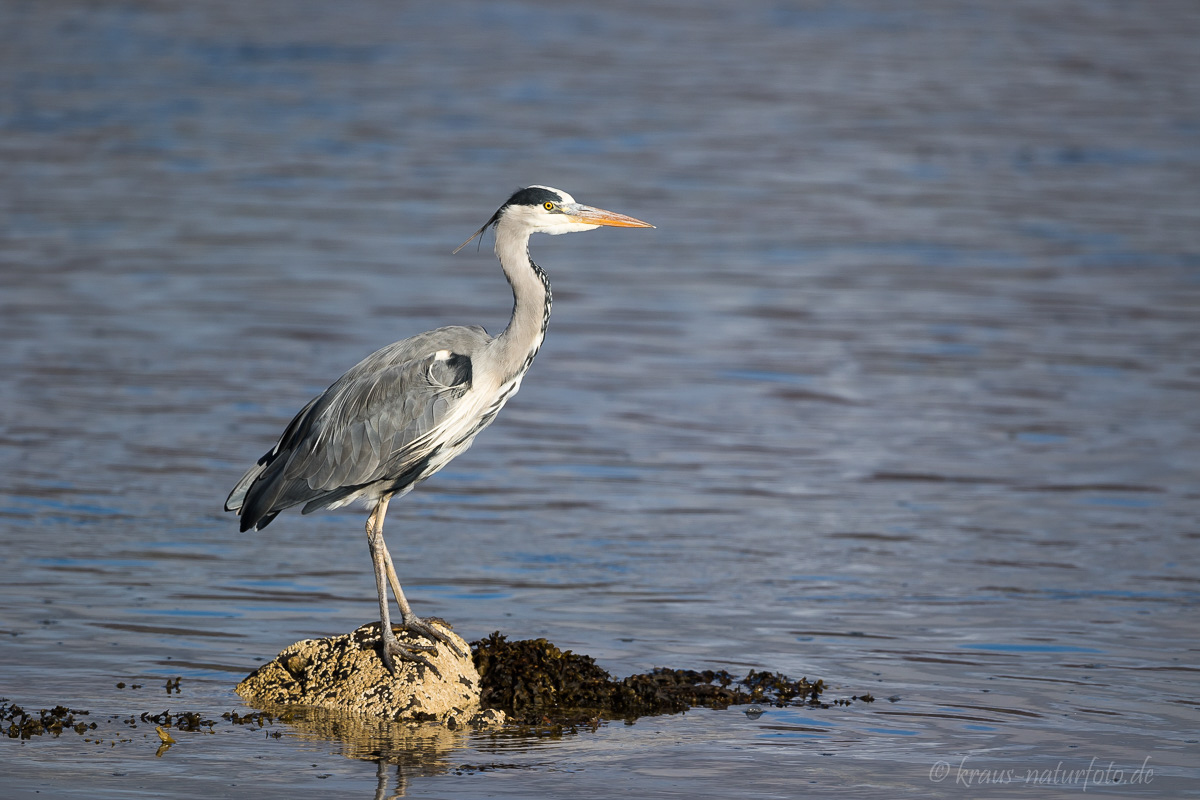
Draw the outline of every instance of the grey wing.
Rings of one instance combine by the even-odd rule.
[[[231,494],[225,508],[242,514],[242,530],[265,527],[282,509],[306,502],[305,512],[321,507],[336,506],[375,484],[386,491],[399,491],[421,479],[441,443],[436,439],[439,426],[450,417],[472,386],[473,356],[490,339],[481,328],[444,328],[387,346],[362,361],[305,407],[289,425],[277,444],[248,472]]]

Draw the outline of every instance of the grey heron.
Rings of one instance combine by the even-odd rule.
[[[561,190],[535,185],[516,191],[457,252],[494,226],[495,252],[514,295],[514,307],[506,330],[492,338],[479,326],[447,326],[393,343],[366,357],[297,413],[274,446],[247,471],[226,499],[225,510],[239,513],[241,531],[262,530],[283,510],[304,503],[302,514],[361,501],[370,509],[366,529],[379,602],[382,660],[391,673],[397,672],[393,656],[434,667],[422,653],[434,653],[440,641],[465,658],[447,636],[416,615],[405,598],[383,536],[384,519],[390,500],[406,494],[465,450],[519,388],[543,341],[551,309],[551,290],[546,274],[530,257],[528,246],[531,233],[559,234],[591,230],[600,226],[654,227],[631,217],[583,205]],[[436,644],[401,645],[391,627],[388,593],[389,582],[401,613],[401,628]]]

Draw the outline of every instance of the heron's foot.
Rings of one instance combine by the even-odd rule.
[[[426,645],[407,643],[401,643],[392,629],[384,628],[382,632],[379,648],[382,661],[390,673],[394,676],[397,672],[396,658],[420,664],[430,669],[440,678],[441,674],[437,667],[422,653],[436,654],[436,647],[432,645]]]
[[[395,676],[397,670],[395,658],[420,664],[425,666],[442,678],[441,672],[424,654],[437,654],[436,644],[417,644],[409,642],[401,643],[392,629],[383,629],[380,647],[381,657],[387,669]],[[412,615],[395,628],[445,645],[460,658],[467,657],[461,650],[445,633],[416,616]]]
[[[402,620],[401,627],[410,633],[419,635],[436,642],[444,643],[458,658],[466,658],[467,654],[461,651],[457,645],[446,633],[431,625],[414,614]],[[431,620],[440,623],[448,628],[448,624],[441,619],[431,618]],[[436,652],[436,647],[430,647],[429,651]]]

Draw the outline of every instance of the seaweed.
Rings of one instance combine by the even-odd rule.
[[[51,709],[41,709],[34,715],[16,704],[0,703],[0,722],[10,723],[4,731],[9,738],[27,739],[48,733],[58,738],[65,730],[72,730],[82,735],[85,731],[97,728],[96,722],[76,721],[76,715],[83,716],[89,715],[89,711],[69,708],[63,705],[58,705]]]
[[[679,713],[694,707],[726,708],[732,705],[764,703],[780,706],[803,703],[828,706],[819,700],[825,689],[824,681],[792,680],[781,674],[752,671],[739,681],[723,670],[658,669],[616,680],[590,657],[562,650],[545,639],[510,641],[497,631],[487,638],[471,643],[475,664],[481,678],[481,705],[504,711],[509,720],[523,726],[559,728],[566,726],[597,725],[602,719],[623,719],[630,721],[640,716]]]

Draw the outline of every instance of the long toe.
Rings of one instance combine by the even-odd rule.
[[[462,651],[458,646],[444,631],[440,630],[419,617],[413,615],[402,620],[401,627],[410,633],[416,634],[437,642],[445,644],[458,658],[465,658],[467,654]],[[430,648],[430,651],[436,652],[436,648]]]
[[[441,679],[442,675],[440,670],[427,658],[411,648],[397,642],[391,646],[385,645],[383,650],[391,656],[396,656],[404,660],[413,662],[425,666]],[[396,672],[394,662],[388,667],[394,676]],[[384,659],[386,664],[389,659]]]
[[[430,669],[440,678],[441,674],[437,667],[427,658],[422,653],[436,654],[436,647],[431,645],[409,644],[401,643],[396,637],[394,631],[388,630],[383,635],[379,646],[381,657],[385,666],[393,676],[397,674],[397,668],[395,658],[420,664]]]

